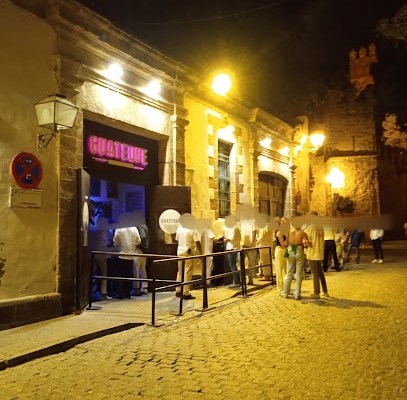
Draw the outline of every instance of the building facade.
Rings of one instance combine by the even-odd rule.
[[[1,131],[0,210],[5,228],[0,235],[0,329],[8,328],[81,311],[88,305],[90,268],[89,253],[94,248],[91,233],[101,227],[102,216],[108,233],[120,226],[128,215],[136,212],[144,218],[150,233],[149,252],[159,254],[175,254],[176,246],[172,236],[160,228],[160,216],[169,209],[181,214],[190,213],[198,219],[211,219],[215,231],[222,231],[225,217],[236,212],[240,205],[251,206],[255,212],[270,217],[306,213],[309,205],[309,153],[304,146],[300,152],[293,151],[309,132],[297,129],[258,108],[251,108],[235,97],[221,97],[210,92],[209,80],[115,27],[110,22],[72,0],[1,0],[0,5],[0,36],[7,59],[1,66],[0,121]],[[78,108],[74,126],[54,133],[38,126],[34,105],[50,94],[61,94]],[[49,144],[41,140],[42,136],[49,137]],[[158,81],[162,90],[154,90]]]
[[[318,152],[311,154],[310,163],[310,208],[322,215],[345,216],[389,216],[389,222],[386,228],[386,239],[404,239],[403,225],[406,218],[405,213],[407,205],[404,193],[407,189],[406,158],[405,150],[385,138],[401,129],[394,124],[394,116],[387,116],[385,121],[378,120],[376,109],[377,103],[374,77],[372,73],[372,66],[380,61],[377,56],[375,44],[349,51],[349,75],[343,77],[343,82],[329,92],[323,105],[316,110],[309,122],[309,129],[311,133],[316,130],[323,130],[326,137],[324,145]],[[330,180],[330,175],[333,170],[342,174]]]

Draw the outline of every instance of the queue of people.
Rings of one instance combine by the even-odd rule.
[[[276,280],[276,287],[282,298],[292,297],[297,300],[301,299],[301,289],[305,271],[308,267],[313,277],[313,292],[308,298],[319,299],[321,295],[329,297],[325,274],[333,261],[332,269],[340,272],[345,263],[349,263],[352,250],[355,249],[356,256],[355,261],[357,265],[360,261],[360,246],[365,243],[365,233],[354,227],[349,234],[346,229],[336,229],[319,223],[316,213],[309,213],[315,218],[302,225],[298,219],[276,218],[258,227],[254,218],[238,221],[234,218],[232,223],[225,224],[223,234],[217,237],[212,230],[212,222],[208,220],[197,229],[180,225],[175,234],[177,245],[177,256],[187,258],[183,261],[178,261],[176,282],[191,282],[193,277],[195,260],[188,256],[203,255],[200,266],[200,272],[205,269],[206,283],[210,286],[214,266],[213,247],[215,240],[223,240],[225,253],[224,259],[228,270],[233,273],[230,288],[240,288],[242,283],[240,269],[241,261],[247,266],[247,285],[252,285],[256,270],[263,281],[271,281],[274,273]],[[114,229],[111,245],[116,247],[120,253],[117,264],[117,276],[140,279],[135,281],[125,280],[116,282],[117,299],[128,298],[148,294],[147,259],[141,255],[148,246],[148,229],[144,221],[139,227],[134,226]],[[371,263],[383,263],[383,253],[382,242],[385,231],[376,228],[370,230],[370,236],[375,256]],[[176,296],[186,300],[195,299],[191,292],[191,287],[188,283],[176,288]],[[95,259],[102,275],[107,276],[106,258],[98,253]],[[103,250],[103,231],[99,231],[95,236],[98,250]],[[102,300],[107,299],[107,279],[101,279]],[[239,259],[243,253],[245,260]],[[294,280],[295,286],[291,288]]]

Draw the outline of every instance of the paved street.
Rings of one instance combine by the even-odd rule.
[[[385,264],[370,264],[371,255],[364,251],[361,264],[348,266],[341,272],[326,273],[330,297],[319,300],[306,299],[312,292],[312,280],[308,277],[303,284],[302,301],[280,298],[273,286],[252,293],[248,299],[234,298],[205,313],[196,312],[159,328],[144,325],[80,344],[65,352],[37,359],[0,372],[1,399],[133,399],[137,398],[170,400],[183,399],[407,399],[407,296],[407,242],[401,248],[385,243]]]

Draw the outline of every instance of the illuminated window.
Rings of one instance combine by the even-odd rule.
[[[219,217],[223,218],[230,214],[230,159],[231,145],[221,141],[218,141],[218,180],[219,202]]]

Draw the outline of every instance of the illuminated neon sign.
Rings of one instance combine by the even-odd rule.
[[[88,150],[94,160],[100,162],[106,163],[118,166],[140,170],[144,170],[148,164],[147,155],[148,157],[148,149],[137,147],[132,145],[94,135],[88,137]]]

